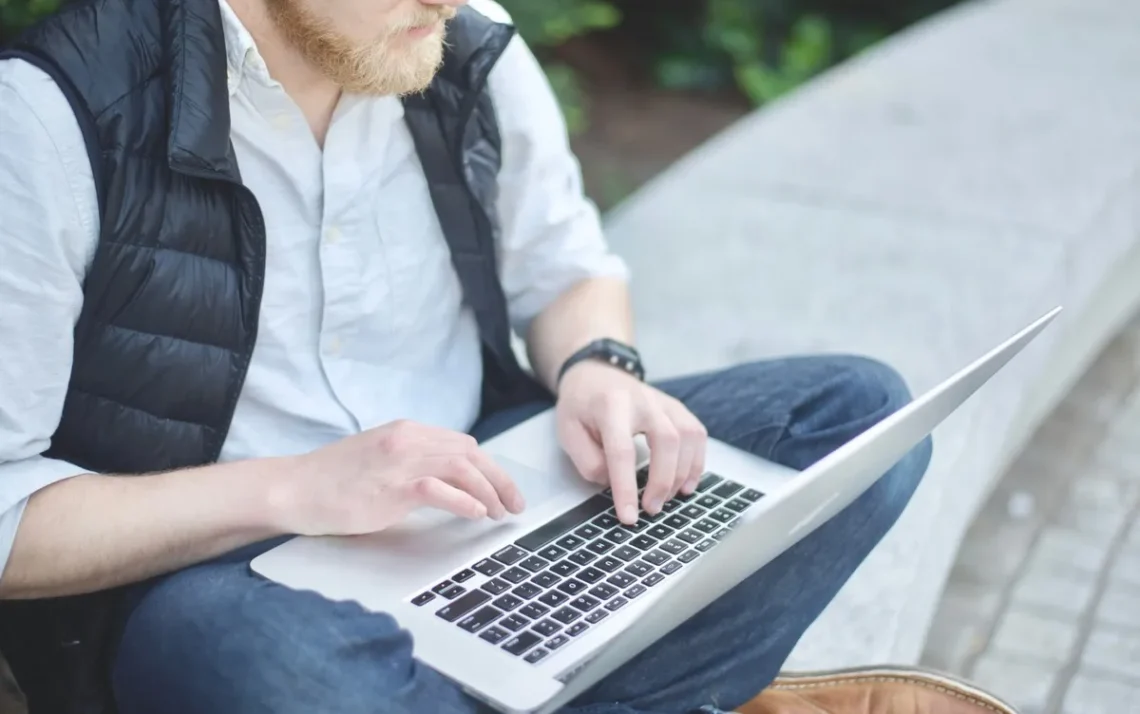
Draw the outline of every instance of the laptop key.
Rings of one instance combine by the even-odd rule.
[[[569,637],[565,635],[557,635],[549,640],[544,644],[548,649],[553,650],[558,649],[570,641]]]
[[[541,637],[531,632],[523,632],[510,639],[501,648],[510,653],[517,656],[521,655],[534,646],[543,640]]]
[[[568,596],[556,590],[551,590],[544,594],[538,598],[539,602],[550,607],[556,607],[566,602],[569,598]]]
[[[596,566],[608,572],[613,572],[623,566],[623,562],[611,556],[606,556],[597,561]]]
[[[498,595],[510,589],[510,585],[506,582],[497,578],[486,582],[480,587],[493,595]]]
[[[469,569],[464,569],[456,573],[452,576],[452,580],[458,583],[464,582],[475,576],[475,570]]]
[[[508,566],[513,565],[527,557],[528,553],[521,549],[512,545],[504,548],[492,556],[496,561]]]
[[[600,605],[600,601],[586,595],[581,595],[571,601],[570,605],[575,608],[583,612],[588,612]]]
[[[637,558],[640,556],[641,552],[638,550],[629,546],[621,546],[613,552],[614,556],[628,562]]]
[[[646,592],[647,590],[645,586],[638,584],[630,588],[623,593],[624,597],[631,599],[635,598]]]
[[[662,513],[667,514],[673,513],[684,505],[685,497],[679,495],[672,500],[665,503],[662,509]]]
[[[744,488],[742,485],[734,482],[727,481],[713,489],[712,493],[722,498],[729,498],[733,496]]]
[[[517,632],[527,627],[531,622],[529,619],[522,617],[517,614],[513,614],[504,619],[499,622],[499,625],[513,632]]]
[[[484,559],[472,566],[472,569],[488,577],[494,576],[503,570],[507,566],[490,559]]]
[[[608,616],[609,613],[604,609],[598,609],[586,616],[585,621],[591,624],[595,624]]]
[[[567,554],[567,551],[555,545],[551,545],[539,551],[538,555],[550,561],[557,560]]]
[[[670,560],[669,555],[658,550],[654,550],[644,555],[643,559],[653,565],[658,566]]]
[[[642,580],[642,584],[651,587],[664,580],[664,576],[660,572],[656,572],[651,574]]]
[[[549,613],[550,609],[545,606],[532,601],[518,611],[518,614],[533,620],[536,620]]]
[[[443,597],[450,600],[458,597],[467,591],[465,588],[459,585],[454,585],[449,588],[438,593]]]
[[[660,572],[670,575],[678,570],[682,567],[682,563],[675,561],[671,561],[660,568]],[[686,552],[692,552],[691,550]]]
[[[723,481],[722,477],[711,473],[706,473],[698,485],[696,491],[702,493],[710,489],[719,484]]]
[[[729,534],[730,530],[726,528],[722,528],[712,535],[717,540],[721,540]]]
[[[479,634],[480,638],[492,644],[497,644],[509,636],[510,633],[498,627],[491,627]]]
[[[586,549],[598,555],[603,555],[614,548],[614,544],[606,540],[600,539],[592,542],[586,546]]]
[[[682,563],[687,563],[691,562],[701,555],[698,551],[694,550],[689,550],[677,557],[677,559]]]
[[[430,588],[433,592],[437,594],[441,594],[445,591],[454,586],[454,582],[450,580],[446,580]]]
[[[577,636],[586,631],[590,626],[584,622],[577,622],[567,630],[567,634],[573,637]]]
[[[551,563],[544,559],[536,556],[532,556],[519,563],[520,567],[524,568],[534,573],[536,573],[546,568]]]
[[[437,616],[449,622],[454,622],[478,607],[486,603],[491,599],[491,595],[481,590],[473,590],[453,601],[436,612]]]
[[[507,594],[500,597],[492,602],[494,606],[507,611],[513,610],[523,604],[523,600],[510,594]]]
[[[589,590],[589,593],[594,596],[603,600],[607,600],[617,594],[620,590],[605,583],[602,583]]]
[[[581,538],[573,534],[570,534],[557,541],[556,545],[568,551],[572,551],[582,545],[585,541]]]
[[[607,512],[599,516],[592,521],[592,524],[604,530],[608,530],[617,526],[621,523],[616,517]]]
[[[686,527],[690,524],[691,520],[679,514],[671,515],[663,521],[663,525],[678,530]]]
[[[750,502],[754,502],[762,498],[764,494],[760,492],[753,489],[748,489],[741,493],[739,497]]]
[[[531,577],[531,573],[528,571],[518,567],[512,567],[501,574],[501,578],[502,578],[513,584],[517,584]]]
[[[713,511],[709,515],[710,517],[722,523],[727,523],[733,520],[737,515],[733,512],[724,508]]]
[[[542,589],[548,588],[559,582],[560,578],[556,575],[549,571],[545,571],[533,577],[530,582]],[[539,594],[535,591],[535,595]]]
[[[703,517],[706,511],[694,505],[690,504],[681,509],[681,510],[677,512],[686,518],[693,520]]]
[[[541,648],[537,648],[525,655],[524,659],[527,663],[534,664],[540,661],[550,653],[545,649]]]
[[[693,527],[707,534],[714,532],[721,527],[719,523],[708,519],[703,519],[693,524]]]
[[[561,583],[557,586],[557,589],[569,595],[574,596],[586,589],[587,585],[576,579],[572,579]]]
[[[630,545],[641,550],[648,550],[654,547],[658,542],[658,540],[645,534],[643,534],[638,536],[631,541]]]
[[[548,619],[536,624],[532,629],[539,634],[547,638],[562,629],[562,625]]]
[[[702,552],[706,552],[716,545],[716,542],[710,539],[706,539],[695,545],[695,547],[698,551]]]
[[[579,566],[585,566],[597,559],[597,555],[591,552],[583,550],[584,551],[578,551],[570,554],[570,558],[568,560],[578,563]],[[563,560],[559,562],[566,562]]]
[[[698,498],[695,502],[698,505],[703,508],[710,509],[718,508],[721,504],[721,500],[711,495],[707,494]]]
[[[580,612],[570,607],[565,607],[551,614],[551,617],[565,625],[569,625],[581,616]]]
[[[580,572],[577,577],[586,582],[591,584],[597,582],[605,577],[605,572],[593,567],[589,567]]]
[[[621,572],[623,573],[616,573],[607,579],[607,582],[612,584],[619,588],[623,588],[637,581],[635,578],[627,573]]]
[[[637,561],[630,564],[623,570],[637,577],[643,576],[650,572],[653,568],[653,566],[647,564],[643,561]]]
[[[511,591],[513,595],[524,600],[528,600],[533,598],[542,593],[545,589],[533,583],[523,583],[515,588]]]
[[[606,603],[605,608],[611,611],[615,611],[628,604],[628,600],[622,597],[618,597],[613,599]]]
[[[750,505],[748,502],[738,499],[733,499],[725,503],[726,507],[738,513],[740,513],[748,509]]]
[[[659,540],[671,537],[674,533],[673,529],[663,524],[656,524],[646,532],[646,535]]]
[[[573,531],[575,535],[587,540],[591,539],[599,535],[603,532],[600,528],[591,524],[587,524]]]
[[[568,576],[578,570],[579,566],[565,560],[563,560],[550,567],[550,571],[559,576],[564,577]]]
[[[412,599],[412,604],[416,606],[422,606],[435,599],[435,594],[428,592],[424,592]]]
[[[677,555],[687,549],[687,545],[679,540],[674,539],[665,542],[660,545],[660,549],[672,555]]]
[[[678,539],[690,544],[694,544],[702,539],[704,535],[692,529],[687,529],[676,534]]]
[[[503,613],[495,608],[488,606],[482,608],[460,621],[458,625],[461,628],[472,633],[476,632],[500,617]]]
[[[608,532],[605,536],[607,539],[617,544],[624,543],[632,538],[630,532],[623,528],[614,528]]]

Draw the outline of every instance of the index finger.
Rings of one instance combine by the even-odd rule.
[[[629,405],[623,402],[613,402],[603,415],[600,431],[605,455],[610,486],[619,520],[628,525],[636,524],[638,511],[638,500],[636,476],[636,452],[633,437]]]

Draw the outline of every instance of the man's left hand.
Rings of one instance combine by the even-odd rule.
[[[634,435],[645,434],[651,454],[648,482],[640,506],[651,515],[658,513],[664,503],[678,494],[690,494],[695,490],[704,468],[707,439],[706,428],[681,402],[626,373],[603,363],[581,362],[566,372],[559,387],[556,411],[559,438],[563,447],[582,475],[591,482],[610,486],[619,520],[630,525],[637,521],[638,503]]]

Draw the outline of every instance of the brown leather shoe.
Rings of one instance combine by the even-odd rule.
[[[1019,714],[1012,706],[966,682],[943,674],[912,668],[886,666],[811,673],[784,673],[758,696],[737,710],[738,714]]]

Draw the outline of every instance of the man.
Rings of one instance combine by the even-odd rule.
[[[628,524],[696,485],[708,434],[789,466],[804,468],[895,410],[910,398],[899,376],[882,364],[850,357],[809,357],[757,363],[655,385],[644,382],[633,342],[625,266],[605,246],[596,211],[584,197],[556,103],[537,63],[496,5],[455,0],[93,0],[77,2],[20,41],[0,65],[0,502],[4,599],[36,599],[37,637],[54,638],[36,655],[88,665],[66,676],[91,677],[91,662],[106,663],[118,712],[476,712],[480,708],[455,686],[413,660],[413,642],[392,618],[269,583],[249,572],[251,557],[292,534],[356,534],[383,530],[419,507],[440,508],[464,518],[503,518],[526,507],[509,477],[476,446],[478,441],[554,404],[561,443],[585,479],[611,485],[619,517]],[[577,701],[568,711],[598,713],[724,711],[742,704],[771,682],[795,643],[903,510],[929,462],[925,442],[844,512]],[[653,454],[648,486],[638,501],[631,438],[645,433]],[[510,328],[525,336],[534,378],[520,368],[510,349]]]

